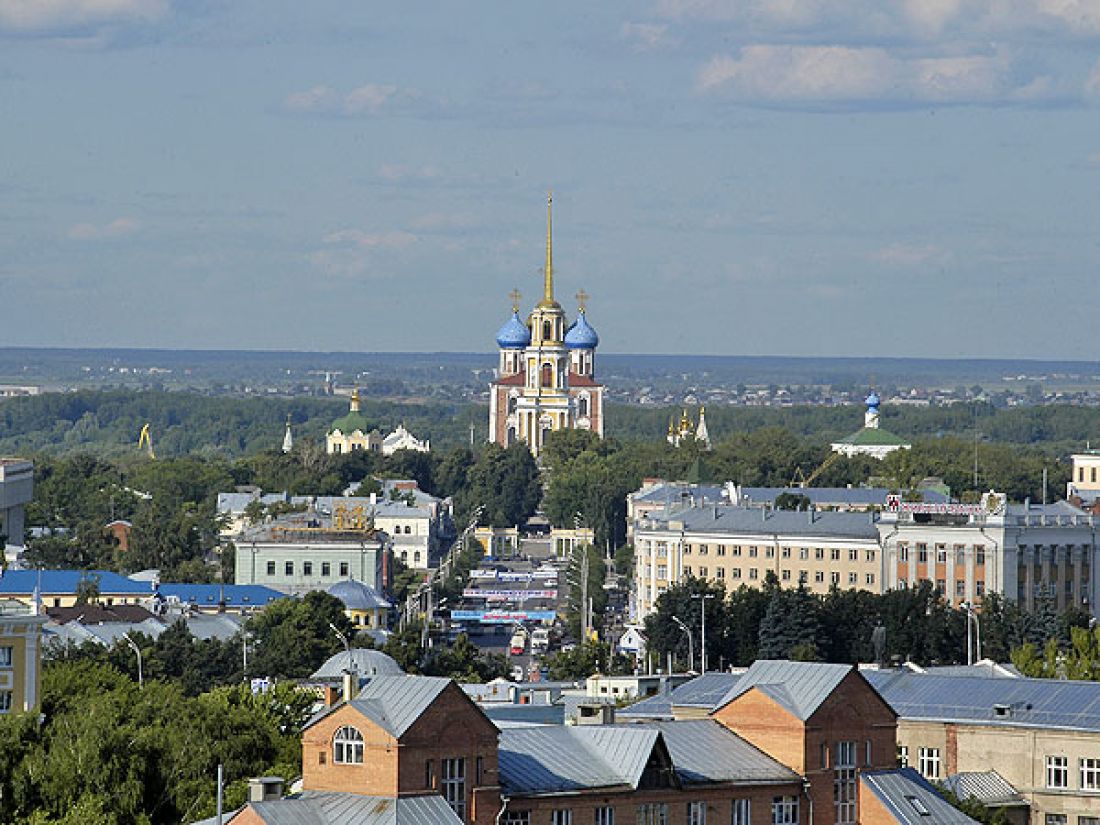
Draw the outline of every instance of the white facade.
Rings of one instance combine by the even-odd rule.
[[[408,450],[426,453],[430,451],[430,441],[417,439],[401,424],[394,431],[383,439],[381,445],[382,455],[389,456],[400,450]]]
[[[1067,497],[1077,497],[1087,504],[1100,498],[1100,451],[1091,450],[1081,453],[1072,455],[1072,470],[1070,480],[1067,484]]]
[[[24,544],[24,508],[33,498],[33,463],[29,460],[0,457],[0,534],[7,535],[5,553],[8,564],[15,564],[18,560],[20,551]]]

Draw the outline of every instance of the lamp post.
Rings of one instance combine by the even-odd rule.
[[[350,665],[350,642],[346,635],[336,627],[334,623],[329,622],[329,627],[340,640],[344,646]]]
[[[686,624],[678,617],[674,615],[670,618],[683,630],[687,636],[689,649],[688,655],[689,659],[688,669],[689,671],[693,668],[694,662],[693,638],[690,630]]]
[[[700,600],[701,608],[701,673],[706,674],[706,637],[705,633],[706,625],[706,601],[715,599],[715,594],[711,593],[697,593],[692,595],[692,599]]]
[[[975,649],[980,660],[981,657],[980,620],[978,614],[975,613],[973,607],[969,601],[960,603],[960,607],[966,612],[967,618],[967,662],[968,666],[973,665]],[[974,636],[972,639],[972,622],[974,627]]]
[[[139,647],[127,633],[122,635],[122,638],[126,640],[127,643],[136,655],[138,672],[139,689],[143,689],[143,679],[142,656],[141,651]]]

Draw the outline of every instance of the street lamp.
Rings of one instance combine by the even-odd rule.
[[[346,635],[336,627],[335,623],[329,622],[329,627],[340,640],[344,646],[350,665],[350,643]]]
[[[128,633],[123,633],[122,637],[127,643],[136,655],[137,659],[139,689],[143,689],[143,679],[142,656],[140,648],[129,635]]]
[[[694,654],[692,633],[686,624],[677,616],[673,615],[672,620],[684,631],[687,636],[689,649],[689,658],[688,671],[692,670],[694,663]]]
[[[960,607],[966,612],[967,618],[967,662],[968,666],[973,665],[974,661],[975,646],[979,660],[981,656],[980,618],[969,601],[960,603]],[[971,623],[973,623],[974,629],[974,638],[972,638],[972,632]]]
[[[701,606],[701,673],[706,674],[706,637],[705,633],[706,625],[706,601],[715,599],[715,594],[711,593],[702,594],[701,593],[692,594],[691,598],[700,600]]]

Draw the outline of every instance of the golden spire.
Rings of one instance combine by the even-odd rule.
[[[523,295],[518,291],[520,290],[514,288],[509,294],[512,304],[513,312],[518,314],[519,307],[519,303]]]
[[[544,273],[544,301],[548,303],[554,303],[553,283],[552,242],[552,192],[548,192],[547,203],[547,225],[546,258]]]
[[[350,412],[355,413],[360,412],[360,398],[359,389],[355,388],[352,393],[350,401]]]

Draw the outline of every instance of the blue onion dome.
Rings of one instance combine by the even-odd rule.
[[[526,348],[531,342],[531,334],[529,329],[520,319],[516,310],[499,330],[496,336],[496,340],[501,349]]]
[[[867,405],[868,409],[875,410],[879,407],[881,402],[880,398],[876,392],[872,390],[865,400],[865,404]]]
[[[595,349],[600,341],[598,335],[593,327],[588,324],[585,314],[582,310],[578,315],[576,322],[567,330],[564,341],[566,347],[572,349]]]

